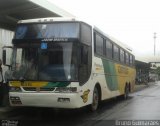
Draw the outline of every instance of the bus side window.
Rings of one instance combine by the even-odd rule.
[[[112,52],[112,48],[113,44],[107,39],[106,40],[106,52],[107,58],[113,59],[112,58],[112,54],[113,56]]]
[[[96,54],[100,55],[98,56],[103,56],[103,52],[104,48],[103,47],[104,41],[102,37],[98,34],[95,34],[95,50]]]
[[[83,64],[87,65],[88,63],[88,50],[86,46],[82,46],[81,49],[81,64]]]
[[[129,55],[126,51],[125,56],[125,58],[126,62],[125,62],[128,66],[129,64]]]
[[[115,61],[119,61],[119,49],[117,45],[114,45],[113,48],[113,53],[114,51],[113,56]]]
[[[80,48],[80,56],[79,65],[80,63],[79,70],[79,79],[80,85],[86,84],[84,83],[88,80],[89,72],[89,47],[85,45],[81,45]]]
[[[130,60],[130,66],[133,66],[133,56],[131,55],[129,56]]]
[[[124,50],[120,49],[120,62],[123,63],[125,62],[125,54]]]
[[[133,59],[133,66],[135,66],[135,58],[134,55],[132,61]]]

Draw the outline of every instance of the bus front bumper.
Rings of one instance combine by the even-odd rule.
[[[22,93],[14,92],[10,92],[9,95],[10,105],[13,106],[22,106],[39,107],[45,107],[62,108],[79,108],[85,105],[83,102],[83,100],[79,94],[77,93],[45,93]]]

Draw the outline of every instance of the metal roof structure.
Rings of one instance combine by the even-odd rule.
[[[160,56],[152,56],[148,55],[150,56],[145,56],[141,57],[143,56],[139,57],[137,55],[136,60],[147,63],[160,63]]]
[[[22,20],[29,19],[37,18],[54,17],[74,17],[73,15],[58,7],[52,3],[51,3],[46,0],[0,0],[0,28],[8,29],[10,30],[14,30],[15,27],[18,20]]]

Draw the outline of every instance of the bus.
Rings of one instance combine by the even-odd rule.
[[[42,107],[65,108],[69,109],[80,108],[85,106],[89,106],[90,110],[95,111],[98,107],[100,101],[123,95],[126,99],[129,93],[134,90],[135,78],[135,65],[134,67],[135,58],[130,49],[123,45],[123,44],[102,32],[96,27],[79,20],[72,18],[42,18],[38,19],[22,20],[18,22],[15,32],[15,35],[12,41],[13,47],[13,51],[11,59],[10,70],[8,74],[9,88],[9,100],[11,106],[21,106]],[[5,54],[3,58],[5,60]]]

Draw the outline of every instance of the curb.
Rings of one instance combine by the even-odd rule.
[[[140,84],[139,85],[135,85],[134,92],[136,92],[144,89],[148,87],[150,85]]]
[[[134,92],[136,92],[144,89],[147,88],[152,85],[156,84],[156,82],[150,82],[147,84],[143,84],[145,83],[139,84],[135,84]]]

